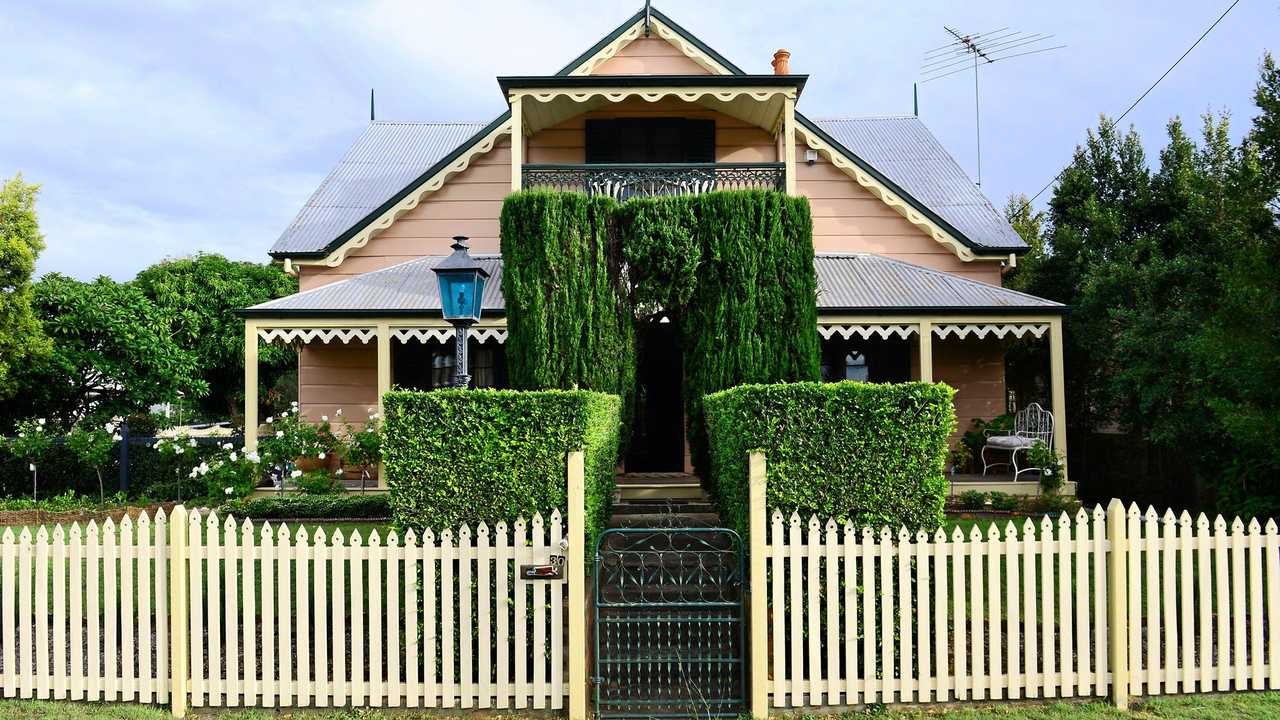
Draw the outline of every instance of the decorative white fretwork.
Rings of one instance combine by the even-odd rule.
[[[423,343],[431,341],[446,343],[454,337],[455,331],[451,328],[397,328],[392,331],[392,338],[404,343],[415,341]],[[507,333],[505,329],[497,328],[472,328],[469,336],[481,344],[491,339],[500,344],[505,343]]]
[[[855,334],[865,340],[873,334],[883,339],[887,339],[893,334],[905,340],[919,331],[915,325],[895,325],[861,324],[859,325],[820,325],[818,331],[822,338],[829,339],[837,335],[847,340]]]
[[[319,340],[327,345],[335,340],[348,345],[354,341],[361,344],[370,342],[376,335],[376,330],[372,328],[263,328],[258,331],[259,338],[264,342],[269,343],[274,342],[291,343],[299,341],[303,343],[309,343]]]
[[[1049,328],[1049,324],[1039,323],[1021,323],[1019,324],[953,324],[935,325],[933,329],[935,335],[941,339],[946,339],[950,334],[962,339],[971,334],[979,338],[985,338],[990,334],[994,334],[998,338],[1002,339],[1011,334],[1015,337],[1022,338],[1029,332],[1036,338],[1041,338]]]

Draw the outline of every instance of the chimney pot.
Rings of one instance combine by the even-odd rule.
[[[775,52],[771,63],[774,70],[774,75],[790,75],[789,60],[791,54],[787,49],[780,49]]]

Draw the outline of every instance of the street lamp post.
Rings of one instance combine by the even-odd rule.
[[[439,285],[443,318],[451,323],[455,329],[455,366],[454,387],[464,388],[470,385],[467,351],[469,328],[480,319],[484,287],[490,273],[470,256],[466,236],[455,236],[451,246],[453,253],[434,267]]]

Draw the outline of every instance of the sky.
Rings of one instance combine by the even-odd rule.
[[[375,87],[379,120],[489,121],[505,107],[495,76],[553,73],[641,7],[641,0],[377,0],[366,2],[164,0],[79,2],[0,0],[0,88],[0,178],[16,174],[42,186],[37,207],[47,245],[37,267],[87,280],[102,273],[123,281],[158,260],[206,251],[265,262],[267,250],[368,122],[368,90]],[[1140,2],[1133,0],[1074,0],[1070,2],[958,1],[665,0],[654,5],[748,72],[768,73],[774,49],[789,48],[792,72],[811,75],[798,107],[812,118],[912,113],[912,90],[926,52],[948,42],[943,25],[975,33],[1003,27],[1051,34],[1064,49],[994,64],[980,71],[983,189],[998,207],[1010,193],[1035,193],[1059,171],[1101,112],[1116,116],[1146,89],[1218,16],[1231,0]],[[1204,112],[1231,112],[1237,139],[1255,114],[1251,97],[1263,51],[1280,52],[1280,1],[1244,0],[1125,121],[1141,133],[1153,160],[1162,144],[1167,120],[1179,115],[1195,130]],[[920,116],[972,177],[976,172],[973,75],[963,73],[920,86]]]

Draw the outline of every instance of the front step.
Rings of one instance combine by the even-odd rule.
[[[700,485],[696,483],[686,484],[630,484],[618,486],[618,495],[621,500],[648,500],[683,499],[696,500],[704,498],[704,493]]]

